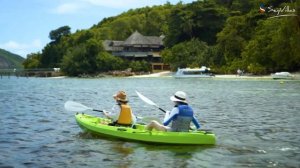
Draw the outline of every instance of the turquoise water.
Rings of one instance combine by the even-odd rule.
[[[300,81],[286,81],[282,82],[270,80],[237,80],[152,78],[114,78],[86,79],[66,78],[62,79],[48,78],[27,78],[3,77],[0,81],[0,167],[179,167],[294,167],[300,167],[300,102]],[[74,113],[64,110],[64,103],[70,99],[96,109],[110,110],[114,103],[112,96],[117,90],[125,90],[128,94],[130,103],[136,115],[148,118],[163,118],[163,113],[156,108],[144,103],[135,93],[135,89],[152,100],[165,110],[170,110],[173,104],[168,98],[179,89],[187,92],[190,105],[192,105],[203,128],[212,129],[217,137],[217,144],[213,146],[176,146],[154,145],[99,138],[83,133],[75,122]],[[102,116],[100,112],[86,111],[87,114]]]

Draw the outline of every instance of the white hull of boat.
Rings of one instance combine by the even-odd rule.
[[[173,76],[176,78],[211,78],[215,76],[211,73],[210,72],[210,68],[208,68],[204,66],[200,67],[202,68],[182,68],[181,70],[179,67],[175,75]]]
[[[289,80],[294,79],[294,76],[288,72],[278,72],[274,74],[271,74],[272,78],[275,79],[288,79]]]
[[[211,78],[215,76],[209,75],[174,75],[175,78]]]

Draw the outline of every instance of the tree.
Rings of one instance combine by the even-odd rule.
[[[176,44],[189,39],[190,37],[190,36],[183,33],[182,26],[181,26],[186,15],[184,10],[182,4],[180,5],[178,5],[172,10],[168,20],[168,30],[166,36],[165,42],[165,46],[170,47],[174,46]]]
[[[149,72],[150,70],[150,64],[148,62],[144,61],[131,61],[129,65],[129,66],[132,70],[134,72],[142,72],[140,71]]]
[[[23,62],[23,65],[25,69],[33,69],[38,68],[40,67],[40,63],[41,53],[37,52],[39,53],[32,53],[27,55],[27,59]]]
[[[271,60],[275,62],[275,66],[270,68],[277,70],[275,71],[281,70],[285,70],[292,71],[299,70],[300,66],[300,30],[297,24],[297,19],[295,18],[281,18],[276,31],[277,33],[272,38],[272,43],[270,43],[271,53]]]
[[[205,42],[200,41],[197,39],[191,39],[193,40],[181,43],[180,43],[176,45],[169,49],[164,50],[162,53],[162,57],[165,63],[169,63],[172,70],[176,70],[179,66],[180,68],[189,67],[198,67],[203,65],[207,65],[209,61],[208,54],[209,48]]]
[[[67,46],[67,40],[66,36],[70,34],[70,27],[68,26],[64,26],[52,31],[49,34],[49,38],[54,41],[49,43],[43,48],[40,60],[40,66],[43,68],[49,68],[57,67],[61,66],[59,65],[64,54],[65,54]],[[61,40],[64,39],[65,36],[65,40]]]
[[[50,68],[59,67],[59,65],[63,56],[65,52],[65,50],[63,46],[59,44],[50,43],[46,45],[42,51],[42,52],[40,60],[40,64],[42,68]]]
[[[165,44],[167,47],[171,47],[176,44],[181,42],[190,40],[193,38],[197,38],[202,41],[206,42],[207,44],[212,45],[216,43],[216,34],[221,31],[228,14],[227,15],[228,11],[223,7],[218,5],[212,1],[197,1],[190,4],[185,5],[177,5],[172,11],[169,18],[168,23],[168,32],[166,37]]]
[[[243,16],[235,16],[227,19],[226,24],[222,31],[219,33],[217,35],[218,48],[223,55],[225,59],[226,63],[230,64],[233,60],[242,58],[241,57],[241,53],[243,50],[245,44],[245,40],[242,36],[242,33],[246,25],[245,22],[245,17]]]
[[[70,29],[72,29],[68,26],[63,26],[59,28],[51,31],[50,30],[49,37],[52,41],[58,42],[62,36],[65,36],[71,34]]]
[[[285,70],[290,71],[294,71],[300,68],[300,31],[296,17],[287,17],[283,18],[274,18],[260,21],[257,31],[246,47],[244,52],[242,53],[243,59],[249,64],[256,65],[260,65],[265,68],[262,73],[278,71]]]
[[[77,76],[81,74],[87,73],[90,72],[86,69],[89,67],[88,61],[86,57],[86,51],[84,46],[82,45],[69,49],[65,55],[64,56],[61,65],[61,69],[66,75],[73,76]]]
[[[157,35],[165,33],[167,28],[166,27],[166,18],[170,10],[166,9],[163,9],[155,8],[148,13],[146,13],[146,21],[144,29],[145,29],[145,34],[150,35]]]
[[[126,61],[118,57],[112,55],[106,52],[102,52],[98,54],[96,58],[97,68],[99,72],[105,72],[113,70],[122,70],[126,69],[127,65]]]
[[[96,70],[98,69],[96,60],[97,56],[100,52],[103,52],[103,49],[101,41],[98,41],[94,39],[90,39],[85,43],[83,43],[76,46],[77,47],[70,48],[64,56],[61,65],[62,71],[69,75],[73,76],[77,76],[81,74],[92,74],[98,71]]]
[[[112,34],[112,38],[115,39],[122,40],[127,38],[132,32],[130,30],[130,25],[128,19],[128,18],[124,17],[126,18],[122,17],[124,18],[120,18],[111,23],[111,28],[113,29]]]

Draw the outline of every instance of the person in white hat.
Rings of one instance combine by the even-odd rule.
[[[171,112],[167,112],[164,119],[163,124],[161,124],[158,122],[154,120],[150,122],[151,123],[146,126],[146,129],[152,131],[150,130],[155,129],[161,131],[185,132],[189,131],[190,127],[190,124],[192,121],[198,130],[200,127],[200,125],[197,119],[195,118],[193,110],[188,104],[186,98],[187,97],[185,92],[181,91],[177,91],[174,95],[170,97],[170,100],[174,102],[176,104],[175,105]],[[167,126],[171,123],[172,123],[171,127]]]
[[[113,109],[114,113],[119,112],[118,118],[116,119],[110,116],[109,112],[105,111],[103,111],[104,115],[108,118],[112,119],[113,121],[114,122],[107,124],[113,126],[118,125],[127,126],[131,126],[136,122],[136,118],[132,111],[131,107],[128,104],[127,96],[125,92],[124,91],[120,91],[113,95],[113,97],[116,101],[117,105],[113,107]]]

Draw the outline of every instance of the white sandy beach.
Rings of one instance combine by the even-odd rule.
[[[136,78],[151,77],[172,77],[173,73],[174,72],[168,71],[165,71],[161,72],[155,73],[143,75],[139,75],[129,76],[132,77]]]

